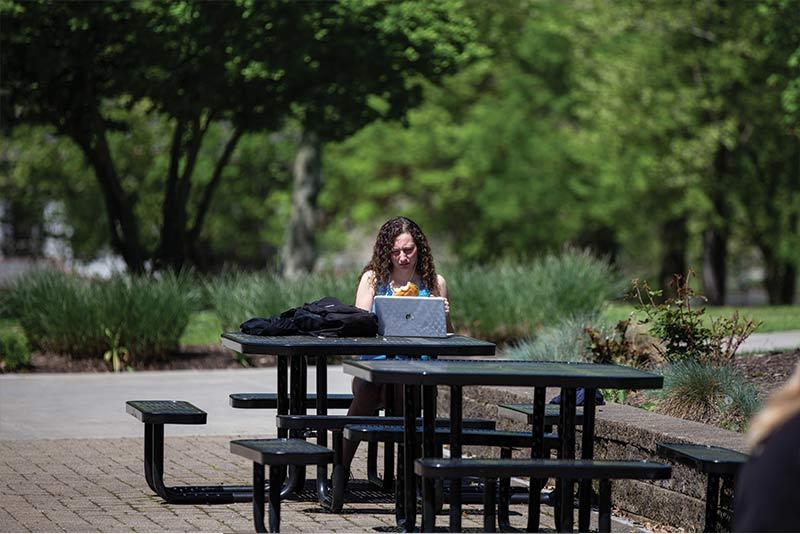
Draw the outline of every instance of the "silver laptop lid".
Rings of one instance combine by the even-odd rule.
[[[444,305],[444,299],[440,297],[413,297],[375,296],[374,301],[374,309],[379,321],[379,334],[386,336],[425,337],[447,337],[446,321]]]

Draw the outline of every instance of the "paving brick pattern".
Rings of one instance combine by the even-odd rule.
[[[0,530],[7,532],[94,532],[215,532],[252,531],[252,505],[248,503],[225,505],[168,505],[152,494],[143,477],[143,439],[120,438],[116,439],[74,439],[19,441],[0,441]],[[168,485],[209,484],[250,485],[252,469],[248,461],[229,452],[229,440],[246,436],[210,437],[170,437],[167,429],[165,452],[165,478]],[[346,503],[342,514],[329,514],[315,501],[287,501],[282,503],[282,531],[289,532],[396,532],[394,508],[390,497],[376,502]],[[465,505],[462,529],[474,532],[483,531],[481,505]],[[355,479],[366,479],[366,447],[362,446],[354,464]],[[525,521],[524,506],[515,504],[512,508],[512,525],[523,528]],[[552,529],[551,510],[544,506],[543,526]],[[445,527],[448,520],[446,506],[443,514],[436,522]]]

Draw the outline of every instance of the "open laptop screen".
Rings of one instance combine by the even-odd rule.
[[[444,305],[444,299],[440,297],[410,297],[376,296],[374,300],[375,312],[379,321],[379,335],[390,336],[419,337],[447,337],[446,321]]]

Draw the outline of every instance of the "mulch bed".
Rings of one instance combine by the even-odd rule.
[[[184,346],[167,360],[151,361],[137,364],[136,370],[194,370],[217,369],[240,369],[246,367],[234,358],[234,353],[219,346]],[[109,366],[100,358],[83,358],[75,359],[68,356],[59,354],[33,352],[32,357],[32,364],[30,368],[21,372],[41,373],[102,372],[109,372]],[[271,356],[260,356],[247,359],[249,363],[247,367],[267,367],[275,365],[275,358]]]
[[[763,399],[773,391],[782,385],[794,371],[800,360],[800,349],[792,351],[784,352],[772,352],[757,356],[744,356],[736,357],[733,364],[734,368],[749,380],[756,388]]]

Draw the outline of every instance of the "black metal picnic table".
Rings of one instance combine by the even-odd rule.
[[[257,336],[234,332],[227,332],[220,335],[223,346],[245,355],[273,355],[277,357],[277,414],[305,414],[307,390],[307,369],[309,357],[316,357],[316,408],[318,416],[327,414],[327,366],[329,357],[355,355],[400,355],[416,358],[424,355],[432,359],[442,356],[490,356],[495,354],[495,344],[460,335],[452,335],[442,338],[383,336],[353,338],[349,337],[336,338],[305,335],[295,336]],[[304,470],[292,470],[284,491],[291,491],[303,487]],[[317,484],[319,493],[328,493],[327,482],[318,478]],[[279,428],[278,437],[288,437],[288,431]],[[319,443],[326,444],[326,434],[321,432]]]
[[[404,477],[404,529],[409,532],[414,530],[416,518],[416,495],[412,451],[417,450],[414,414],[408,408],[410,399],[416,398],[416,389],[422,386],[423,408],[423,457],[435,457],[434,422],[436,416],[435,393],[437,385],[450,386],[450,456],[456,458],[461,457],[462,387],[471,385],[534,387],[531,457],[543,457],[544,415],[546,387],[561,387],[561,396],[559,434],[561,441],[559,458],[572,460],[575,456],[575,432],[576,388],[586,388],[582,434],[582,458],[590,460],[593,456],[595,405],[595,390],[599,388],[638,389],[657,389],[663,386],[663,376],[623,366],[583,363],[483,360],[389,361],[345,361],[344,372],[370,382],[403,385],[406,400],[403,473]],[[563,480],[561,484],[561,528],[570,531],[573,524],[572,481]],[[435,523],[432,480],[424,487],[423,531],[433,531]],[[461,531],[460,485],[454,483],[451,487],[450,510],[450,531]],[[581,482],[578,529],[588,530],[591,485]],[[538,525],[540,485],[531,480],[528,526]]]

